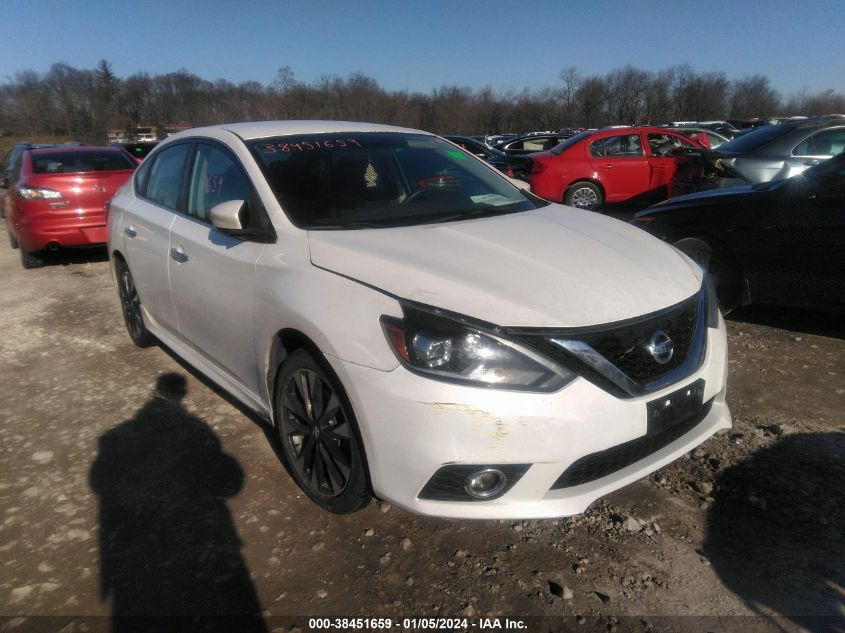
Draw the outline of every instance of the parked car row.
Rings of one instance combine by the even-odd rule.
[[[843,151],[845,147],[845,118],[833,116],[786,120],[776,125],[768,124],[748,129],[747,133],[730,140],[709,129],[705,123],[694,126],[687,122],[677,122],[670,126],[658,127],[612,126],[598,130],[587,130],[542,151],[532,152],[525,150],[551,144],[557,137],[539,134],[509,141],[501,147],[524,156],[530,166],[530,173],[524,178],[531,183],[532,192],[546,199],[592,210],[600,209],[604,204],[623,202],[638,205],[656,202],[675,195],[790,177]],[[713,126],[724,122],[708,122]]]
[[[703,145],[673,130],[653,127],[626,127],[581,132],[546,152],[531,154],[532,168],[529,178],[532,192],[546,199],[589,210],[599,209],[605,202],[642,201],[658,201],[667,198],[679,162],[684,160],[685,149],[704,149]]]
[[[28,248],[39,248],[62,231],[43,237],[18,220],[21,199],[36,205],[33,217],[91,215],[91,226],[67,225],[65,232],[101,231],[102,199],[120,172],[128,179],[109,202],[105,237],[129,337],[142,347],[159,341],[274,425],[293,479],[314,502],[335,513],[357,510],[374,494],[412,512],[450,517],[509,518],[560,516],[581,512],[594,500],[672,461],[731,423],[724,393],[727,367],[725,325],[706,274],[687,257],[636,227],[541,199],[476,156],[437,136],[415,130],[347,122],[265,122],[215,126],[178,133],[157,146],[138,168],[117,148],[27,149],[14,184],[13,237]],[[689,143],[682,135],[662,130],[637,136],[647,157],[658,154],[658,142]],[[604,141],[602,159],[611,158],[621,142]]]

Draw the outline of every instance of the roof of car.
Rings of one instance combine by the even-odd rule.
[[[34,154],[38,155],[47,153],[51,154],[62,153],[71,153],[97,151],[123,152],[122,148],[111,146],[92,146],[70,145],[56,145],[50,146],[34,147],[28,150]]]
[[[174,135],[170,138],[201,135],[205,132],[216,130],[226,130],[235,134],[245,140],[265,138],[276,136],[310,134],[358,132],[427,133],[415,129],[360,122],[308,120],[288,120],[284,121],[269,121],[234,123],[190,129]]]

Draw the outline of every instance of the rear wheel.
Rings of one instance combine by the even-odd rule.
[[[44,266],[44,260],[40,257],[27,251],[22,246],[20,249],[21,262],[23,269],[30,269],[39,268]]]
[[[282,365],[277,378],[274,399],[277,428],[284,455],[295,481],[310,499],[328,511],[338,514],[350,513],[366,506],[370,499],[367,483],[363,454],[353,413],[341,386],[331,371],[323,367],[307,351],[300,349],[291,354]]]
[[[603,195],[599,187],[592,183],[585,181],[579,181],[569,187],[564,197],[564,204],[578,208],[589,210],[595,210],[601,207],[603,200]]]
[[[740,268],[734,257],[723,248],[712,244],[700,237],[682,238],[675,242],[674,246],[686,254],[704,269],[711,277],[717,294],[722,312],[726,314],[741,304],[742,300],[742,285],[743,281]]]
[[[126,263],[118,257],[115,261],[119,296],[125,324],[129,335],[135,345],[142,348],[151,347],[155,342],[155,338],[147,329],[143,319],[140,299],[132,276]]]

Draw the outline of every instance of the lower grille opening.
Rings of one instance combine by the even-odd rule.
[[[591,482],[623,469],[656,452],[679,438],[694,428],[704,419],[711,409],[714,399],[711,398],[696,412],[663,432],[638,438],[583,457],[572,464],[552,485],[551,490],[563,489]]]

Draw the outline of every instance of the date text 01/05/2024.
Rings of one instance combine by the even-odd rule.
[[[341,631],[356,630],[385,630],[393,628],[400,628],[408,630],[465,630],[471,628],[485,630],[522,630],[528,627],[522,619],[500,618],[481,618],[474,620],[467,618],[446,618],[424,617],[422,618],[404,618],[395,620],[390,618],[310,618],[308,622],[309,629],[314,631],[323,630],[337,630]]]

